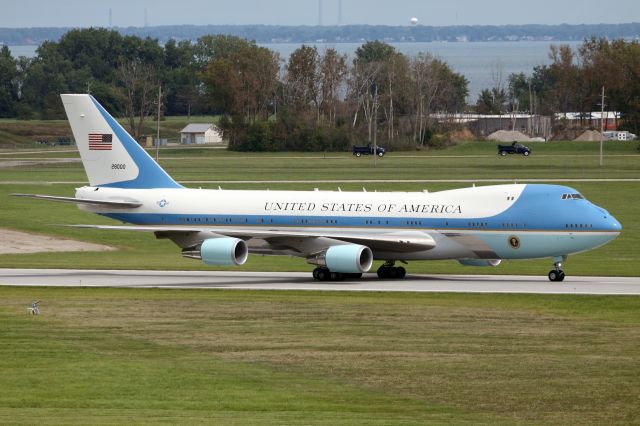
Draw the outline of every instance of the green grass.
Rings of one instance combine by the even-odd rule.
[[[17,288],[0,287],[0,424],[42,423],[46,424],[167,423],[262,424],[410,424],[443,423],[504,424],[626,424],[638,422],[640,386],[640,298],[572,296],[336,293],[302,292]],[[32,298],[41,299],[41,317],[26,317],[25,308]]]
[[[189,148],[172,148],[161,151],[160,164],[176,179],[182,181],[217,180],[275,180],[279,181],[296,180],[384,180],[465,179],[511,179],[515,180],[538,179],[627,178],[640,178],[639,156],[634,142],[608,144],[605,151],[605,164],[601,168],[598,163],[598,143],[589,142],[576,145],[572,142],[568,143],[541,144],[545,151],[526,158],[519,156],[498,157],[493,143],[473,142],[448,150],[421,152],[406,152],[390,153],[375,166],[371,158],[357,158],[347,153],[233,153],[217,149]],[[0,169],[0,181],[34,181],[34,171],[41,180],[56,181],[85,182],[86,178],[81,163],[71,164],[54,164]],[[29,157],[34,154],[19,155],[1,155],[0,160]],[[67,157],[73,153],[59,156]]]

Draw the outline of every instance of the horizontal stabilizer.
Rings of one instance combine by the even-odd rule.
[[[45,195],[33,194],[10,194],[13,196],[46,200],[53,201],[73,203],[78,204],[93,205],[113,208],[115,209],[120,208],[125,209],[141,207],[142,203],[130,201],[113,201],[85,199],[80,198]]]

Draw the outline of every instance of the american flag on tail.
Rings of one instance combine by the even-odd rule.
[[[112,150],[112,134],[89,134],[88,136],[89,146],[89,150]]]

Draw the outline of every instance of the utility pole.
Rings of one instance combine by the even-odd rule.
[[[161,85],[159,85],[158,92],[158,98],[157,119],[157,128],[156,149],[156,157],[155,159],[157,163],[159,158],[160,134],[160,122],[161,100]]]
[[[377,129],[378,107],[378,92],[377,83],[374,83],[374,91],[373,122],[374,131],[373,138],[373,147],[374,167],[377,167]]]
[[[604,108],[605,88],[606,87],[602,86],[601,105],[601,111],[600,140],[599,163],[599,164],[602,168],[603,165],[603,143],[604,121]]]

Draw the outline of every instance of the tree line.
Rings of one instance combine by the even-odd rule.
[[[640,45],[639,41],[611,40],[593,37],[585,40],[579,47],[574,49],[567,45],[551,45],[549,55],[551,61],[550,65],[536,66],[530,75],[522,73],[512,74],[503,79],[498,72],[494,73],[493,87],[485,89],[480,93],[476,102],[476,109],[479,113],[504,114],[515,111],[523,111],[544,115],[553,115],[557,113],[578,112],[587,120],[590,112],[602,110],[601,94],[603,86],[606,94],[604,109],[610,111],[618,111],[622,113],[622,121],[621,126],[637,134],[640,129]]]
[[[432,112],[462,112],[468,94],[466,78],[452,70],[446,63],[429,55],[409,58],[382,41],[367,42],[358,48],[352,61],[332,48],[319,52],[316,47],[301,46],[285,61],[276,52],[239,37],[222,35],[200,37],[196,42],[170,40],[162,46],[156,39],[121,35],[117,32],[99,28],[70,30],[56,42],[48,41],[38,47],[35,58],[13,58],[6,46],[0,50],[0,117],[64,119],[64,112],[59,93],[91,93],[110,111],[119,116],[125,116],[135,137],[140,137],[144,121],[157,106],[158,88],[162,88],[161,106],[165,115],[216,114],[221,116],[220,125],[233,150],[342,150],[355,141],[370,140],[379,133],[389,142],[425,144],[431,142]]]
[[[504,114],[517,111],[544,114],[573,111],[586,112],[597,110],[601,85],[607,88],[607,109],[624,112],[624,126],[637,132],[640,121],[640,44],[636,41],[588,39],[575,51],[564,45],[550,47],[551,64],[534,68],[531,75],[513,74],[505,78],[496,70],[493,87],[482,90],[474,104],[467,105],[468,83],[465,77],[451,69],[447,63],[429,54],[408,57],[385,42],[372,41],[361,44],[351,59],[332,48],[320,52],[316,47],[302,45],[285,60],[277,53],[252,41],[229,35],[202,36],[196,42],[171,40],[161,45],[157,39],[128,36],[107,29],[93,28],[68,31],[58,42],[48,41],[40,45],[34,58],[13,58],[7,46],[0,49],[0,117],[63,119],[64,112],[59,93],[92,93],[110,112],[127,118],[132,133],[139,139],[145,121],[157,107],[159,88],[163,115],[213,114],[221,116],[219,124],[232,150],[342,150],[355,143],[375,140],[390,147],[441,146],[448,141],[447,132],[456,127],[455,114],[463,112],[496,113]]]

